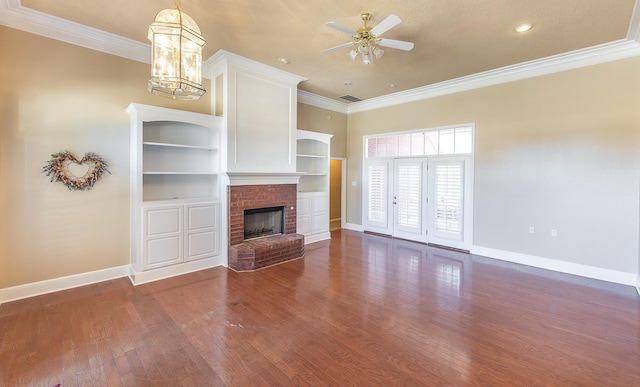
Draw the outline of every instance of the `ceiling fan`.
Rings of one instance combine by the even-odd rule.
[[[352,59],[356,58],[358,54],[362,54],[362,60],[364,64],[370,64],[375,59],[381,58],[384,52],[380,47],[385,47],[409,51],[413,49],[415,43],[391,39],[382,38],[379,36],[401,23],[401,19],[395,15],[390,15],[373,27],[369,27],[367,23],[371,19],[371,14],[367,12],[363,12],[359,15],[363,22],[364,26],[356,31],[333,22],[325,23],[330,27],[342,32],[352,35],[353,41],[346,43],[321,51],[325,55],[345,48],[352,47],[349,55]]]

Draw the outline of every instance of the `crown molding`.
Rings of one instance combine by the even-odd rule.
[[[67,20],[22,6],[20,0],[0,0],[0,24],[5,26],[57,40],[148,64],[151,63],[151,50],[150,45]]]
[[[342,113],[350,114],[489,86],[623,59],[640,55],[640,1],[635,1],[627,34],[627,38],[604,44],[505,67],[383,96],[347,104],[298,89],[299,102]],[[150,45],[57,17],[22,6],[20,0],[0,0],[0,24],[5,26],[136,61],[149,64],[151,62]],[[220,50],[205,62],[203,76],[208,78],[215,64],[224,56],[226,61],[249,69],[262,71],[276,78],[298,83],[307,79],[284,71],[240,56],[226,51]]]
[[[608,62],[623,59],[640,55],[640,1],[636,0],[634,6],[627,33],[627,38],[604,44],[540,59],[509,66],[417,88],[348,104],[298,89],[298,101],[313,106],[348,114],[381,108],[475,89],[554,73]]]
[[[298,102],[317,107],[333,111],[340,113],[347,114],[348,112],[348,104],[341,102],[335,100],[302,90],[298,90]]]
[[[446,95],[500,84],[584,67],[632,57],[640,56],[640,43],[634,40],[623,39],[613,42],[530,61],[504,67],[421,87],[348,104],[348,114],[376,109]]]

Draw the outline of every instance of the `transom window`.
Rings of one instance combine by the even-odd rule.
[[[396,134],[389,134],[377,136],[371,136],[366,139],[366,158],[404,157],[413,156],[425,156],[459,154],[468,154],[472,153],[472,126],[462,126],[460,127],[439,129],[437,130],[422,130],[413,132]]]

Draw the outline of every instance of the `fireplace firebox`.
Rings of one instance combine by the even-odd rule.
[[[283,233],[284,223],[284,206],[277,207],[273,207],[250,209],[244,209],[244,241],[271,236],[280,235]]]

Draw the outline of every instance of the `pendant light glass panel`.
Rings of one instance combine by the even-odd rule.
[[[197,100],[206,92],[202,87],[202,51],[205,41],[200,34],[200,29],[192,18],[177,9],[166,9],[158,13],[154,22],[149,26],[148,37],[152,44],[152,75],[148,83],[148,90],[155,94],[175,99]]]

